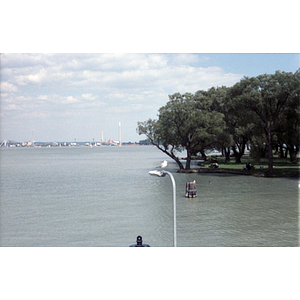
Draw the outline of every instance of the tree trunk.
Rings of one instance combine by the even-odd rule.
[[[284,155],[283,146],[284,145],[280,144],[280,158],[284,158]]]
[[[297,155],[296,151],[294,151],[290,154],[291,162],[294,164],[298,163],[297,162]]]
[[[248,137],[247,139],[244,135],[241,142],[236,142],[236,145],[232,146],[232,149],[234,153],[235,159],[237,164],[240,164],[241,162],[241,158],[244,154],[246,144],[248,141]],[[236,150],[236,146],[238,147],[239,151]]]
[[[295,159],[295,163],[297,163],[298,162],[297,155],[299,152],[299,145],[296,146]]]
[[[288,147],[286,147],[286,149],[285,153],[284,158],[287,158],[288,154],[289,150],[288,152]]]
[[[225,162],[228,163],[230,162],[230,147],[226,148],[225,146],[224,150],[225,154]]]
[[[181,170],[185,169],[184,168],[183,164],[181,163],[178,157],[174,158],[173,159],[175,160],[178,165],[180,169]]]
[[[273,174],[273,158],[272,143],[271,132],[271,128],[267,128],[267,132],[268,148],[268,163],[269,173],[272,174]]]
[[[181,171],[182,169],[183,171],[184,167],[180,160],[177,156],[175,156],[172,150],[170,152],[165,149],[162,148],[162,146],[161,148],[159,144],[151,143],[154,145],[160,150],[166,154],[174,160],[175,160],[178,165]]]
[[[237,150],[236,152],[235,146],[232,146],[232,149],[234,153],[235,161],[237,164],[241,164],[241,156],[239,152]]]
[[[202,156],[202,157],[204,160],[205,162],[207,159],[207,157],[204,150],[201,150],[200,152]]]
[[[293,164],[296,164],[297,162],[297,154],[299,150],[299,147],[296,147],[296,151],[294,145],[291,145],[289,148],[290,159]]]
[[[186,168],[184,169],[189,170],[190,170],[191,156],[191,150],[188,146],[187,148],[187,155],[186,164]]]

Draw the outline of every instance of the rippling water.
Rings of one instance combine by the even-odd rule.
[[[134,243],[137,235],[142,235],[144,242],[153,246],[173,246],[173,237],[172,186],[169,177],[160,178],[148,176],[148,171],[153,170],[164,159],[168,159],[162,152],[151,146],[126,146],[122,147],[97,147],[91,149],[87,147],[53,148],[25,148],[1,149],[1,246],[128,246]],[[274,179],[214,174],[176,174],[177,165],[170,160],[167,170],[173,172],[177,187],[177,246],[299,246],[299,212],[298,179]],[[185,183],[195,179],[197,183],[198,197],[191,199],[185,198]]]

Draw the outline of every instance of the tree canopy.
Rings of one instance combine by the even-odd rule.
[[[146,135],[150,142],[177,162],[180,169],[185,169],[176,153],[186,149],[187,155],[185,168],[190,170],[190,163],[193,155],[200,154],[205,159],[207,150],[217,149],[224,153],[226,162],[230,160],[230,153],[232,152],[237,163],[241,163],[241,159],[244,153],[246,146],[250,147],[251,155],[266,155],[269,160],[269,172],[273,173],[273,150],[279,148],[282,155],[284,147],[289,154],[292,162],[296,162],[296,156],[299,151],[300,89],[300,69],[294,73],[287,73],[278,71],[274,74],[265,74],[254,77],[245,77],[232,87],[213,87],[206,91],[200,90],[194,94],[188,93],[184,94],[176,93],[169,96],[169,101],[159,109],[157,121],[151,119],[138,123],[137,133]]]

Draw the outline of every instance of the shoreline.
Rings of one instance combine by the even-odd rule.
[[[218,169],[193,169],[189,170],[178,170],[177,173],[187,173],[185,174],[192,173],[197,173],[226,174],[240,175],[247,176],[261,177],[268,178],[278,178],[282,177],[289,178],[300,178],[300,175],[280,176],[275,173],[271,175],[268,174],[267,171],[263,173],[257,173],[246,171]]]
[[[178,170],[177,173],[194,173],[227,174],[249,176],[268,178],[300,178],[300,155],[296,164],[292,164],[289,159],[276,157],[273,158],[273,174],[270,174],[268,170],[268,158],[253,159],[249,154],[245,154],[243,158],[244,163],[238,164],[232,161],[230,162],[223,162],[221,156],[215,155],[210,156],[206,162],[198,158],[200,157],[193,157],[193,160],[198,161],[197,165],[200,167],[195,166],[190,170]],[[248,170],[250,169],[242,169],[245,162],[249,163],[255,168]],[[214,163],[218,163],[218,168],[214,168]]]

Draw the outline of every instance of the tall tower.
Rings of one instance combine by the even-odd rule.
[[[121,122],[119,122],[119,146],[122,146],[121,139]]]
[[[32,145],[34,148],[34,129],[32,132]]]

